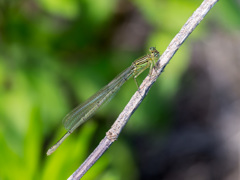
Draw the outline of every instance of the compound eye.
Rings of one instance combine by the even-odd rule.
[[[155,51],[156,50],[155,47],[150,47],[149,50],[151,52]]]

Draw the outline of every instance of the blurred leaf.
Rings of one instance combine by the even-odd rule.
[[[51,13],[62,17],[71,19],[75,17],[79,14],[80,9],[79,8],[79,2],[76,0],[42,0],[38,0],[39,4],[46,10]]]
[[[93,137],[96,128],[96,124],[94,123],[88,122],[88,124],[87,124],[82,127],[80,132],[77,138],[78,139],[74,138],[74,133],[60,146],[58,150],[48,157],[46,157],[47,159],[46,166],[45,164],[43,175],[43,179],[66,179],[81,165],[88,154],[89,146]],[[99,175],[106,167],[108,163],[108,162],[105,158],[101,158],[96,165],[91,168],[94,173],[89,173],[88,175],[86,174],[87,179],[92,179]],[[53,143],[54,143],[62,136],[58,136]]]
[[[88,13],[91,20],[97,24],[103,23],[107,21],[106,20],[110,19],[112,16],[116,7],[118,0],[97,0],[99,1],[91,0],[82,0],[86,6],[84,7],[87,8],[87,13]]]
[[[126,144],[120,140],[118,143],[114,144],[111,146],[111,150],[109,153],[109,157],[111,157],[111,164],[112,172],[115,172],[115,178],[113,175],[113,179],[119,179],[132,180],[137,179],[138,175],[137,169],[134,160],[132,152],[131,152]]]
[[[240,17],[240,13],[239,8],[240,10],[240,5],[238,1],[232,0],[227,0],[229,1],[224,1],[220,3],[217,4],[217,8],[213,9],[213,12],[211,12],[211,18],[215,20],[215,19],[223,26],[228,29],[230,29],[230,28],[234,30],[235,28],[239,28],[240,24],[240,20],[239,22]]]
[[[25,165],[26,170],[29,178],[27,178],[26,177],[26,174],[25,177],[26,179],[34,179],[38,179],[40,172],[39,173],[40,165],[40,158],[39,154],[41,154],[42,144],[42,124],[40,112],[39,107],[33,107],[31,113],[29,126],[27,131],[24,145],[25,149],[24,153]]]
[[[144,15],[153,26],[160,27],[165,31],[169,33],[174,33],[178,32],[179,28],[184,24],[189,17],[199,5],[200,5],[201,1],[194,1],[190,0],[186,1],[171,0],[167,1],[161,0],[154,0],[150,1],[140,0],[136,0],[134,1],[142,11]],[[177,19],[176,17],[176,13],[178,17]]]

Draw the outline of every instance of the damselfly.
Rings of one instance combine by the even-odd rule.
[[[159,59],[160,55],[158,51],[157,51],[155,47],[151,47],[150,49],[149,47],[150,54],[148,54],[134,61],[131,66],[126,69],[115,78],[112,81],[83,103],[78,106],[74,109],[68,114],[67,114],[63,120],[64,127],[66,128],[68,132],[53,146],[47,151],[47,155],[48,155],[52,154],[69,135],[78,127],[93,116],[98,108],[105,102],[107,102],[111,100],[111,99],[125,82],[131,77],[134,79],[138,87],[138,84],[136,80],[136,79],[142,72],[148,68],[150,68],[149,73],[150,76],[152,73],[153,68],[157,60]]]

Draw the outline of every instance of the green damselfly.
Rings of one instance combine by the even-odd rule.
[[[150,68],[149,73],[150,76],[152,73],[153,68],[157,60],[159,59],[160,55],[158,51],[157,51],[155,47],[151,47],[150,49],[149,47],[150,54],[148,54],[134,61],[131,65],[131,66],[126,69],[115,78],[112,81],[83,103],[78,106],[74,109],[68,114],[67,114],[63,120],[64,127],[66,128],[68,132],[53,146],[47,151],[47,155],[49,155],[53,153],[70,134],[78,127],[93,116],[96,112],[97,109],[105,102],[107,102],[111,100],[111,99],[125,82],[131,77],[134,79],[138,87],[138,84],[136,80],[136,79],[142,72],[148,68]]]

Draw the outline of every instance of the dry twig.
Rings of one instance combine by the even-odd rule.
[[[140,104],[145,96],[146,96],[149,90],[152,85],[156,80],[170,60],[185,40],[192,32],[210,10],[213,6],[218,0],[204,0],[202,4],[199,7],[192,15],[184,25],[180,31],[173,39],[165,51],[161,56],[157,63],[153,72],[151,76],[147,76],[142,83],[139,89],[132,97],[129,102],[125,107],[114,123],[109,131],[107,132],[105,137],[79,168],[67,179],[70,180],[76,180],[81,178],[88,170],[101,156],[118,137],[123,127],[124,127],[131,116]]]

